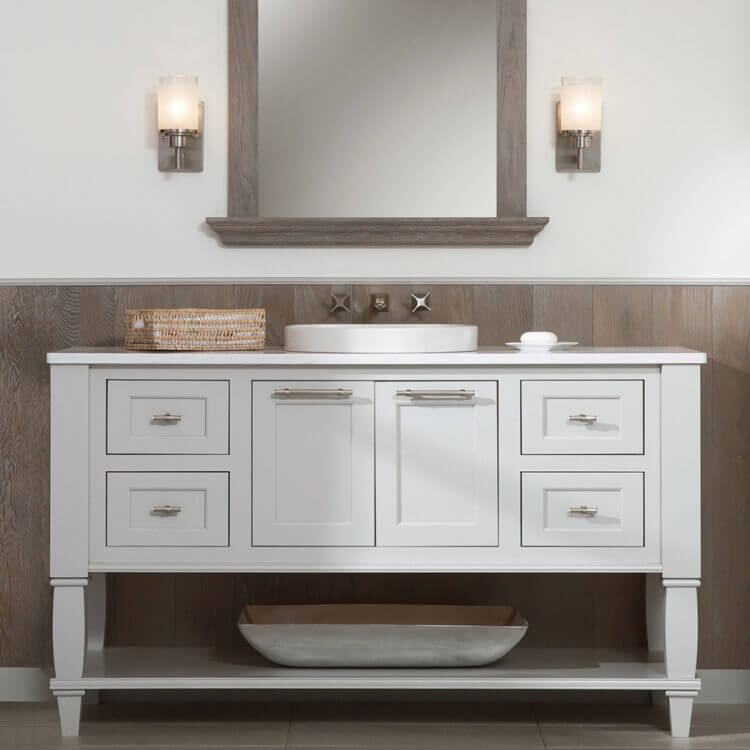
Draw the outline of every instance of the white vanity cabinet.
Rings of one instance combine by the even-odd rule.
[[[706,355],[684,349],[579,349],[533,356],[501,349],[462,353],[349,355],[288,353],[272,350],[234,354],[130,353],[117,349],[75,349],[48,355],[51,371],[51,565],[55,675],[50,685],[59,702],[63,734],[76,734],[84,691],[107,689],[438,689],[651,690],[667,694],[675,736],[688,735],[692,703],[701,683],[695,676],[697,645],[697,591],[700,581],[700,367]],[[225,653],[207,649],[105,648],[105,575],[114,571],[131,572],[580,572],[639,572],[647,575],[648,650],[606,654],[594,648],[552,652],[521,646],[496,664],[472,669],[327,670],[272,667],[248,650]]]

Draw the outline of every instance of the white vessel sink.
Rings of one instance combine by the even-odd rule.
[[[285,326],[285,347],[286,351],[340,353],[427,353],[473,351],[477,349],[478,328],[472,325],[432,324],[302,324]]]

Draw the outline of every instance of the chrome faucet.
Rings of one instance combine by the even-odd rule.
[[[388,310],[388,295],[384,293],[375,293],[371,295],[371,309],[376,312],[383,312]]]

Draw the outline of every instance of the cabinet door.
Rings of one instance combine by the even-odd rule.
[[[252,542],[254,546],[370,546],[374,544],[374,473],[373,384],[368,382],[330,381],[299,382],[287,381],[255,381],[253,385],[253,492],[252,496],[253,516]]]
[[[377,546],[496,546],[498,540],[497,382],[421,382],[381,382],[376,384],[376,432]]]

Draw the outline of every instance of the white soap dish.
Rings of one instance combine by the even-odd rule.
[[[577,345],[579,342],[561,342],[557,342],[548,344],[532,344],[521,342],[506,342],[506,346],[512,347],[524,352],[531,353],[540,353],[572,347]]]

